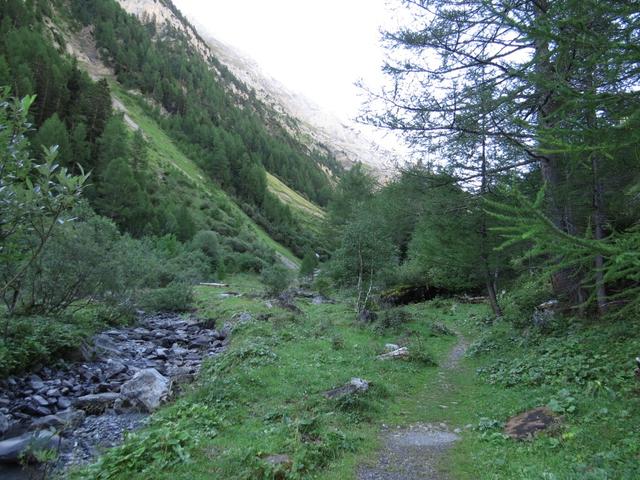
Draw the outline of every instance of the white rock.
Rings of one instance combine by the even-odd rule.
[[[402,347],[384,354],[378,355],[377,359],[383,360],[392,359],[405,358],[409,356],[409,352],[407,348],[406,347]]]
[[[128,381],[122,385],[120,393],[125,399],[149,412],[155,411],[170,393],[171,381],[162,375],[156,369],[150,368],[138,372]]]

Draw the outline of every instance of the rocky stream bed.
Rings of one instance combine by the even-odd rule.
[[[36,462],[32,451],[50,449],[58,452],[57,460],[46,468],[61,472],[73,465],[89,463],[102,449],[119,444],[125,431],[134,430],[144,424],[149,414],[174,394],[180,384],[191,381],[198,372],[204,359],[218,354],[226,346],[229,332],[225,329],[215,330],[213,322],[182,318],[171,314],[140,315],[136,326],[105,331],[95,336],[92,345],[83,347],[78,353],[78,360],[59,367],[44,367],[38,372],[22,376],[16,376],[0,381],[0,477],[4,480],[42,478],[44,467]]]

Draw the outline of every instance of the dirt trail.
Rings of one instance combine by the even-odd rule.
[[[445,424],[418,424],[403,428],[388,428],[382,432],[384,439],[384,445],[376,466],[363,466],[358,469],[357,480],[447,480],[451,478],[440,472],[438,467],[442,457],[459,437],[448,429]],[[441,388],[448,389],[447,372],[457,367],[468,347],[468,344],[462,337],[441,366],[438,380]]]

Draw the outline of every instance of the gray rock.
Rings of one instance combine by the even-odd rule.
[[[244,312],[239,315],[239,321],[242,322],[247,322],[251,321],[253,317],[252,316],[251,314],[247,312]]]
[[[52,412],[49,408],[36,404],[32,404],[28,403],[28,404],[23,405],[22,410],[25,413],[32,416],[44,416],[52,414]]]
[[[270,455],[264,458],[264,461],[277,471],[275,478],[283,478],[283,474],[291,469],[293,465],[293,461],[289,455],[283,454],[278,454],[274,455]]]
[[[110,379],[127,370],[127,367],[123,363],[109,359],[105,367],[105,378]]]
[[[86,416],[85,412],[81,410],[66,410],[68,411],[59,412],[55,415],[51,415],[34,420],[30,426],[34,429],[43,429],[54,428],[57,430],[74,429],[82,424]]]
[[[174,356],[181,356],[186,355],[190,351],[186,349],[181,347],[174,343],[172,347],[171,346],[171,351]]]
[[[56,415],[50,415],[35,419],[31,424],[31,429],[37,430],[44,429],[53,428],[58,429],[64,425],[64,421],[60,417]]]
[[[0,442],[0,463],[19,463],[24,455],[33,460],[29,453],[35,450],[52,449],[58,448],[60,444],[60,437],[48,431],[41,431],[39,432],[26,433],[20,436],[8,439]]]
[[[213,338],[207,335],[200,335],[192,340],[190,343],[192,347],[205,347],[209,345],[213,340]]]
[[[409,355],[409,349],[406,347],[402,347],[391,351],[377,356],[378,360],[391,360],[399,358],[407,358]]]
[[[10,428],[11,424],[8,416],[0,413],[0,435],[4,435]]]
[[[128,381],[121,386],[121,395],[135,405],[149,412],[155,411],[170,393],[171,381],[167,378],[160,374],[157,370],[152,368],[139,371]]]
[[[410,354],[408,349],[406,347],[402,347],[377,356],[377,358],[381,360],[396,359],[401,359],[409,357]]]
[[[100,334],[95,337],[94,342],[94,347],[95,351],[99,354],[106,354],[115,356],[119,356],[122,354],[122,350],[115,341],[105,334]]]
[[[360,378],[354,377],[349,383],[345,385],[328,391],[324,393],[324,397],[331,399],[341,398],[342,397],[359,393],[365,393],[369,388],[369,382]]]
[[[90,394],[77,398],[75,403],[76,407],[83,410],[88,413],[101,413],[112,406],[113,406],[114,402],[120,398],[119,393],[109,392],[104,393]]]
[[[29,384],[32,389],[36,391],[37,391],[45,387],[42,378],[37,375],[34,374],[29,377]]]
[[[319,305],[329,303],[334,303],[329,299],[327,298],[322,295],[316,295],[318,296],[314,296],[311,302],[311,303],[315,305]]]
[[[56,388],[52,388],[52,389],[47,390],[46,395],[48,397],[53,397],[57,398],[61,396],[61,394],[60,390]]]
[[[43,397],[39,395],[35,395],[31,398],[39,405],[45,407],[49,405],[49,401]]]
[[[156,358],[162,360],[166,360],[168,357],[168,352],[166,348],[157,348],[154,353]]]
[[[400,346],[396,344],[389,343],[384,345],[384,352],[387,353],[400,349]]]

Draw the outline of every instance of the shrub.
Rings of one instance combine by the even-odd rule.
[[[265,262],[251,253],[242,253],[240,254],[235,254],[231,256],[234,267],[234,271],[239,272],[247,272],[260,273],[265,267]]]
[[[378,330],[397,329],[404,325],[408,323],[413,319],[412,315],[408,312],[402,309],[394,308],[382,312],[377,323],[376,328]]]
[[[434,367],[439,366],[433,354],[427,349],[425,344],[420,337],[416,337],[408,346],[409,352],[409,360],[423,366],[430,367]]]
[[[192,286],[188,284],[179,282],[174,282],[165,287],[155,289],[145,292],[140,300],[140,305],[144,308],[155,311],[184,311],[188,310],[192,307],[194,298]]]
[[[193,249],[202,253],[208,258],[210,270],[214,272],[219,268],[220,260],[220,247],[217,234],[212,231],[204,231],[204,230],[196,233],[191,242],[191,246]]]
[[[521,277],[517,280],[512,288],[504,297],[502,301],[502,306],[505,320],[512,322],[515,326],[522,327],[531,325],[531,318],[535,308],[542,303],[549,300],[552,296],[550,283],[547,277],[542,275],[534,275],[528,274]]]
[[[292,272],[282,264],[276,263],[262,271],[262,280],[267,290],[267,294],[276,295],[287,289],[291,283],[292,279]]]

